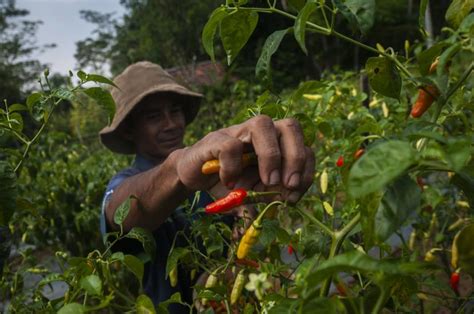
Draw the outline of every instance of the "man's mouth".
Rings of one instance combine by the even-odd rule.
[[[159,142],[164,143],[168,143],[180,141],[182,137],[180,135],[177,135],[173,136],[162,138],[159,139]]]

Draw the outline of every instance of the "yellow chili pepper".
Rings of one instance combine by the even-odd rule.
[[[334,210],[332,206],[328,202],[324,201],[323,204],[323,206],[326,212],[329,216],[334,216]]]
[[[218,278],[216,273],[214,272],[208,276],[208,277],[206,281],[205,286],[206,289],[214,287],[218,282]],[[201,303],[204,305],[206,305],[208,300],[206,299],[208,298],[203,298]]]
[[[328,186],[328,174],[326,169],[324,169],[321,175],[320,180],[320,186],[322,194],[325,194],[327,192]]]
[[[246,231],[239,244],[237,252],[237,259],[244,259],[247,255],[252,247],[257,241],[262,229],[261,221],[266,215],[268,211],[270,211],[279,204],[283,202],[275,201],[266,206],[264,210],[260,212],[258,217],[253,221],[251,225]]]
[[[170,282],[171,287],[176,287],[178,280],[178,271],[177,266],[171,270],[169,274]]]
[[[413,251],[415,247],[416,243],[417,236],[417,232],[415,228],[411,233],[410,236],[408,244],[408,247],[410,251]]]
[[[241,259],[245,258],[248,254],[253,245],[256,243],[261,232],[262,226],[259,224],[255,224],[255,220],[250,227],[247,230],[241,240],[237,251],[237,259]]]
[[[238,274],[236,278],[232,289],[231,296],[231,305],[234,305],[238,300],[242,292],[245,282],[246,277],[245,275],[245,271],[243,268]]]

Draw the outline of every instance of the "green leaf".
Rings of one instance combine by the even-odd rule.
[[[304,138],[304,142],[305,146],[311,146],[314,142],[316,138],[317,127],[316,126],[315,122],[305,114],[303,113],[299,113],[295,115],[294,114],[294,118],[299,121],[300,124],[303,131]]]
[[[335,6],[349,23],[353,31],[358,30],[363,34],[366,34],[372,27],[374,23],[375,19],[375,0],[348,0],[344,1],[338,0],[332,0]]]
[[[453,253],[452,263],[454,268],[460,268],[464,271],[474,276],[474,224],[471,223],[458,232],[454,239],[452,251]]]
[[[416,153],[409,143],[400,141],[387,141],[370,149],[353,165],[349,173],[348,184],[348,191],[349,195],[355,198],[359,198],[363,196],[378,190],[406,171],[409,166],[415,163],[416,159]]]
[[[114,87],[119,88],[113,81],[101,75],[95,74],[88,74],[87,77],[87,81],[91,81],[99,83],[103,83]]]
[[[358,27],[362,34],[366,34],[372,27],[374,23],[375,19],[375,0],[345,0],[345,4],[348,8],[354,15],[357,21]]]
[[[287,2],[289,9],[294,11],[297,12],[298,12],[304,7],[306,0],[287,0]]]
[[[87,79],[87,75],[84,71],[80,70],[76,73],[77,75],[80,79],[81,81],[85,82]]]
[[[442,94],[446,94],[448,87],[448,79],[447,66],[454,56],[459,52],[461,48],[461,44],[457,44],[453,45],[446,49],[440,56],[439,63],[436,70],[437,77],[436,78],[437,85],[439,89]]]
[[[316,2],[313,0],[309,0],[302,9],[299,13],[295,21],[294,28],[294,34],[297,41],[304,53],[307,54],[307,49],[305,45],[306,23],[312,13],[316,10],[317,6]]]
[[[449,138],[445,150],[446,158],[450,167],[455,171],[458,172],[464,167],[469,160],[471,156],[471,141],[469,137],[465,137],[461,138]]]
[[[222,19],[220,30],[220,37],[227,56],[227,62],[229,66],[233,62],[240,51],[245,45],[252,34],[258,22],[258,13],[254,11],[239,10],[234,13],[232,13]]]
[[[177,267],[178,261],[190,253],[190,250],[186,248],[179,247],[175,247],[170,253],[167,260],[166,269],[166,277],[171,271],[171,270]]]
[[[401,90],[401,78],[399,73],[393,62],[387,58],[383,57],[372,57],[367,60],[366,66],[366,70],[368,77],[370,85],[374,91],[388,97],[399,99]]]
[[[99,105],[105,109],[108,114],[109,125],[112,120],[115,113],[115,103],[109,91],[106,90],[100,87],[93,87],[85,90],[84,89],[84,93],[96,101],[98,105]]]
[[[17,178],[13,170],[9,164],[5,161],[1,160],[0,163],[0,226],[3,225],[3,226],[7,225],[16,208],[17,188],[16,181],[17,183]]]
[[[144,269],[144,265],[141,260],[136,257],[133,255],[125,255],[124,258],[124,263],[131,272],[139,279],[140,283],[141,283],[143,279]]]
[[[23,119],[20,113],[16,112],[14,112],[9,115],[9,123],[10,123],[12,128],[17,131],[20,132],[22,132],[23,128]]]
[[[269,36],[266,40],[262,49],[261,54],[257,62],[255,71],[256,77],[260,78],[265,81],[269,81],[271,76],[271,63],[270,65],[272,55],[277,51],[280,44],[285,35],[290,29],[291,28],[276,31]]]
[[[146,295],[142,294],[137,297],[136,302],[136,310],[138,314],[156,314],[155,306],[154,305],[150,298]]]
[[[29,109],[25,106],[26,105],[15,103],[17,104],[10,105],[8,108],[9,112],[12,113],[10,112],[21,111],[25,111]]]
[[[440,56],[443,50],[448,44],[444,42],[439,42],[441,43],[437,43],[428,49],[423,51],[416,56],[416,57],[421,75],[426,76],[429,74],[429,69],[431,65],[438,56]]]
[[[269,245],[275,240],[277,236],[277,232],[276,228],[278,227],[278,221],[274,220],[264,220],[262,224],[262,230],[260,235],[259,238],[260,243],[264,246],[268,246]]]
[[[333,3],[335,7],[339,10],[344,17],[349,23],[351,27],[354,31],[357,29],[359,29],[359,25],[356,17],[352,12],[342,0],[333,0]]]
[[[459,27],[458,31],[461,32],[469,33],[471,29],[474,24],[474,13],[471,13],[465,18],[464,19]]]
[[[471,208],[474,208],[474,159],[471,159],[468,165],[462,169],[458,172],[456,174],[451,180],[452,183],[461,189],[468,200]]]
[[[61,314],[81,314],[86,313],[86,307],[80,304],[76,303],[70,303],[65,305],[56,313]]]
[[[420,1],[419,10],[419,16],[418,20],[419,28],[424,31],[425,29],[425,19],[426,9],[428,4],[428,0],[422,0]]]
[[[416,262],[405,263],[393,260],[377,260],[367,255],[356,250],[348,252],[344,253],[323,262],[316,267],[316,271],[307,276],[308,287],[315,287],[322,282],[321,281],[334,275],[340,272],[360,272],[366,274],[382,273],[388,275],[398,275],[414,273],[425,273],[433,267],[426,263]]]
[[[366,251],[373,247],[376,243],[375,223],[375,216],[380,205],[383,194],[380,190],[376,192],[372,193],[365,196],[360,199],[360,203],[364,205],[360,207],[361,215],[361,228],[363,233],[364,243],[364,247]]]
[[[56,96],[61,99],[69,101],[72,101],[74,98],[74,94],[68,89],[62,88],[60,88],[55,91],[55,96]]]
[[[32,108],[42,99],[43,95],[42,93],[34,93],[30,95],[29,95],[26,101],[27,106],[31,113]]]
[[[109,259],[110,262],[117,261],[124,261],[124,258],[125,256],[123,252],[116,252],[112,254]]]
[[[400,228],[410,215],[415,213],[415,212],[420,205],[421,197],[421,191],[418,185],[408,176],[406,175],[399,178],[387,187],[379,207],[375,216],[375,234],[378,241],[384,241]]]
[[[215,62],[214,47],[214,40],[217,28],[222,20],[228,15],[225,7],[219,7],[213,11],[209,19],[205,25],[201,37],[202,43],[206,52],[210,56],[212,61]]]
[[[446,12],[445,17],[447,22],[454,28],[458,28],[461,23],[464,19],[474,8],[474,0],[453,0]]]
[[[294,92],[293,93],[291,97],[291,102],[293,103],[297,102],[302,98],[303,94],[311,94],[316,92],[320,90],[321,88],[326,87],[326,84],[320,81],[306,81]]]
[[[132,195],[124,201],[116,210],[114,216],[114,221],[117,225],[122,226],[122,225],[129,213],[132,199],[138,199],[133,195]]]
[[[135,239],[141,242],[145,252],[146,253],[153,259],[156,253],[156,245],[155,241],[151,232],[145,229],[138,227],[134,227],[125,236],[127,238]]]
[[[180,293],[178,292],[177,292],[173,294],[169,299],[159,303],[159,312],[162,313],[169,313],[168,309],[168,305],[175,303],[183,304]]]
[[[99,276],[93,274],[85,277],[81,278],[80,282],[81,288],[85,290],[88,294],[100,296],[102,293],[102,282]]]

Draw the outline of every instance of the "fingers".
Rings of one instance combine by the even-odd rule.
[[[191,186],[193,182],[200,182],[192,188],[208,188],[220,181],[228,189],[243,187],[247,189],[267,190],[273,187],[282,192],[279,198],[293,203],[299,200],[312,183],[314,172],[314,154],[310,148],[304,146],[303,130],[296,119],[282,119],[274,122],[270,117],[262,115],[248,120],[241,124],[222,129],[211,133],[185,151],[185,158],[180,162],[181,168],[188,171],[180,171],[180,178],[186,177],[182,173],[186,173],[190,176],[187,181]],[[220,164],[219,175],[204,175],[200,172],[193,178],[196,168],[200,169],[205,162],[213,159],[218,159]],[[251,146],[258,158],[258,166],[243,168],[242,156],[246,147]]]
[[[248,120],[241,124],[222,130],[231,136],[239,138],[244,143],[252,144],[254,150],[258,158],[258,162],[259,174],[262,181],[266,186],[276,185],[281,182],[281,154],[279,142],[279,134],[271,118],[267,116],[261,115]]]
[[[305,157],[305,161],[302,173],[300,186],[293,190],[289,190],[288,194],[285,197],[289,203],[296,203],[309,188],[312,185],[314,176],[315,168],[315,158],[314,153],[309,147],[305,147],[304,150]]]
[[[303,134],[302,130],[298,121],[294,119],[283,119],[275,122],[275,125],[280,134],[280,141],[279,145],[281,150],[282,160],[282,185],[289,189],[296,189],[300,187],[302,180],[303,172],[307,156],[305,150]]]
[[[216,184],[219,180],[229,188],[233,188],[242,171],[242,165],[243,143],[238,139],[221,132],[212,132],[194,145],[183,150],[177,163],[177,170],[179,178],[184,185],[193,190],[207,189]],[[201,170],[202,166],[205,162],[214,159],[218,159],[220,164],[219,175],[202,175]]]

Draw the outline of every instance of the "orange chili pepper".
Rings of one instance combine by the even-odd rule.
[[[215,160],[210,160],[204,163],[200,171],[204,174],[209,174],[218,173],[220,169],[220,163],[218,159],[213,159]],[[255,154],[253,153],[247,153],[242,155],[242,164],[244,168],[248,166],[256,163],[257,159]]]

